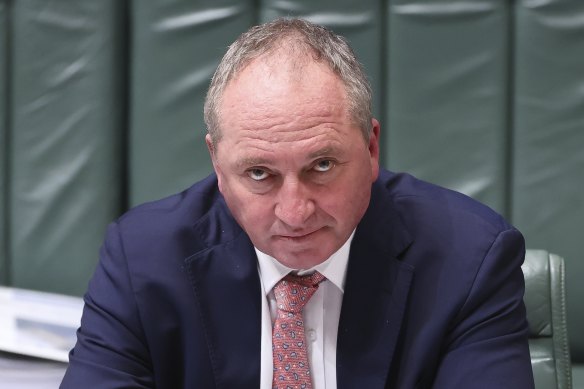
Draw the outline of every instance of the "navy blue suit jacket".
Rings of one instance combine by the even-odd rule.
[[[339,327],[337,347],[337,380],[339,389],[420,388],[533,388],[533,384],[527,339],[527,326],[523,301],[524,282],[520,266],[524,256],[524,243],[521,234],[488,208],[460,194],[427,184],[407,175],[382,172],[373,186],[371,203],[357,230],[351,246]],[[82,322],[62,388],[243,388],[258,389],[260,380],[260,351],[261,291],[254,248],[247,235],[233,219],[218,189],[213,175],[178,195],[134,208],[109,227],[97,269],[89,285]]]

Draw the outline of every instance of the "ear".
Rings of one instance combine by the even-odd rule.
[[[215,172],[217,176],[219,190],[222,192],[222,173],[218,162],[216,145],[213,142],[209,133],[205,137],[205,141],[208,149]]]
[[[376,180],[378,176],[379,172],[379,152],[380,154],[379,145],[380,127],[380,123],[374,118],[372,118],[372,129],[369,140],[368,148],[370,156],[371,165],[372,173],[372,182]]]
[[[212,162],[215,163],[215,147],[214,145],[211,137],[208,133],[205,137],[205,141],[209,152],[211,157]]]

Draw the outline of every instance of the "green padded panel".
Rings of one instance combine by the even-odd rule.
[[[549,337],[530,339],[529,344],[532,367],[534,373],[535,389],[550,389],[557,388],[557,383],[555,369],[555,362],[552,350],[553,350],[553,340]]]
[[[584,291],[584,284],[581,280],[584,273],[584,241],[583,237],[584,203],[584,76],[584,2],[579,0],[550,0],[546,1],[524,0],[516,3],[515,99],[514,126],[515,130],[514,147],[512,201],[512,222],[524,233],[528,247],[545,249],[562,255],[566,261],[568,317],[568,330],[573,360],[584,363],[584,307],[581,302]]]
[[[8,149],[7,143],[8,109],[8,84],[7,82],[8,68],[7,68],[9,55],[8,50],[8,27],[7,0],[0,0],[0,284],[6,285],[9,281],[9,267],[6,244],[8,235],[6,215],[7,193],[7,187],[8,183],[7,179]]]
[[[12,1],[13,54],[12,59],[12,110],[13,125],[11,135],[11,254],[12,282],[14,286],[78,295],[84,292],[89,278],[95,266],[99,246],[107,224],[119,214],[122,167],[120,163],[121,139],[123,135],[121,116],[122,98],[118,44],[122,39],[116,31],[120,25],[119,12],[120,0],[78,0],[69,2],[36,0]]]
[[[260,21],[267,21],[280,17],[299,17],[330,28],[336,33],[344,36],[349,42],[360,61],[364,66],[373,88],[374,95],[373,102],[373,108],[374,116],[381,121],[383,129],[384,119],[382,105],[383,81],[382,74],[383,44],[382,7],[381,2],[374,0],[364,0],[360,1],[348,0],[325,0],[321,1],[303,0],[284,1],[280,0],[262,0],[260,8]]]
[[[387,105],[389,122],[384,126],[390,130],[381,140],[388,153],[389,167],[394,170],[410,172],[419,177],[464,193],[486,203],[502,213],[506,213],[508,120],[507,95],[509,60],[509,2],[500,0],[392,0],[389,7]]]
[[[211,173],[212,168],[204,140],[206,130],[203,120],[203,103],[211,76],[230,43],[255,21],[251,1],[230,0],[218,1],[210,0],[191,2],[179,0],[164,0],[143,1],[139,0],[132,3],[132,23],[131,114],[129,174],[130,178],[129,196],[131,205],[165,196],[183,189]]]

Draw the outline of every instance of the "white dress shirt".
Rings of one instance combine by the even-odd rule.
[[[261,372],[260,389],[271,389],[273,376],[272,335],[272,326],[277,314],[276,300],[272,290],[276,283],[290,272],[295,272],[299,275],[304,275],[317,271],[326,277],[304,308],[303,313],[310,368],[313,382],[313,389],[336,389],[336,348],[338,327],[346,274],[350,245],[354,235],[354,230],[346,243],[336,252],[324,262],[310,269],[302,270],[288,268],[269,255],[255,249],[258,259],[258,270],[264,293],[262,297],[261,359]]]

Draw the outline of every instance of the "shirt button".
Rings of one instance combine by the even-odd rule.
[[[310,329],[309,331],[308,329],[307,336],[308,340],[312,342],[316,341],[317,335],[316,336],[316,331],[312,329]]]

